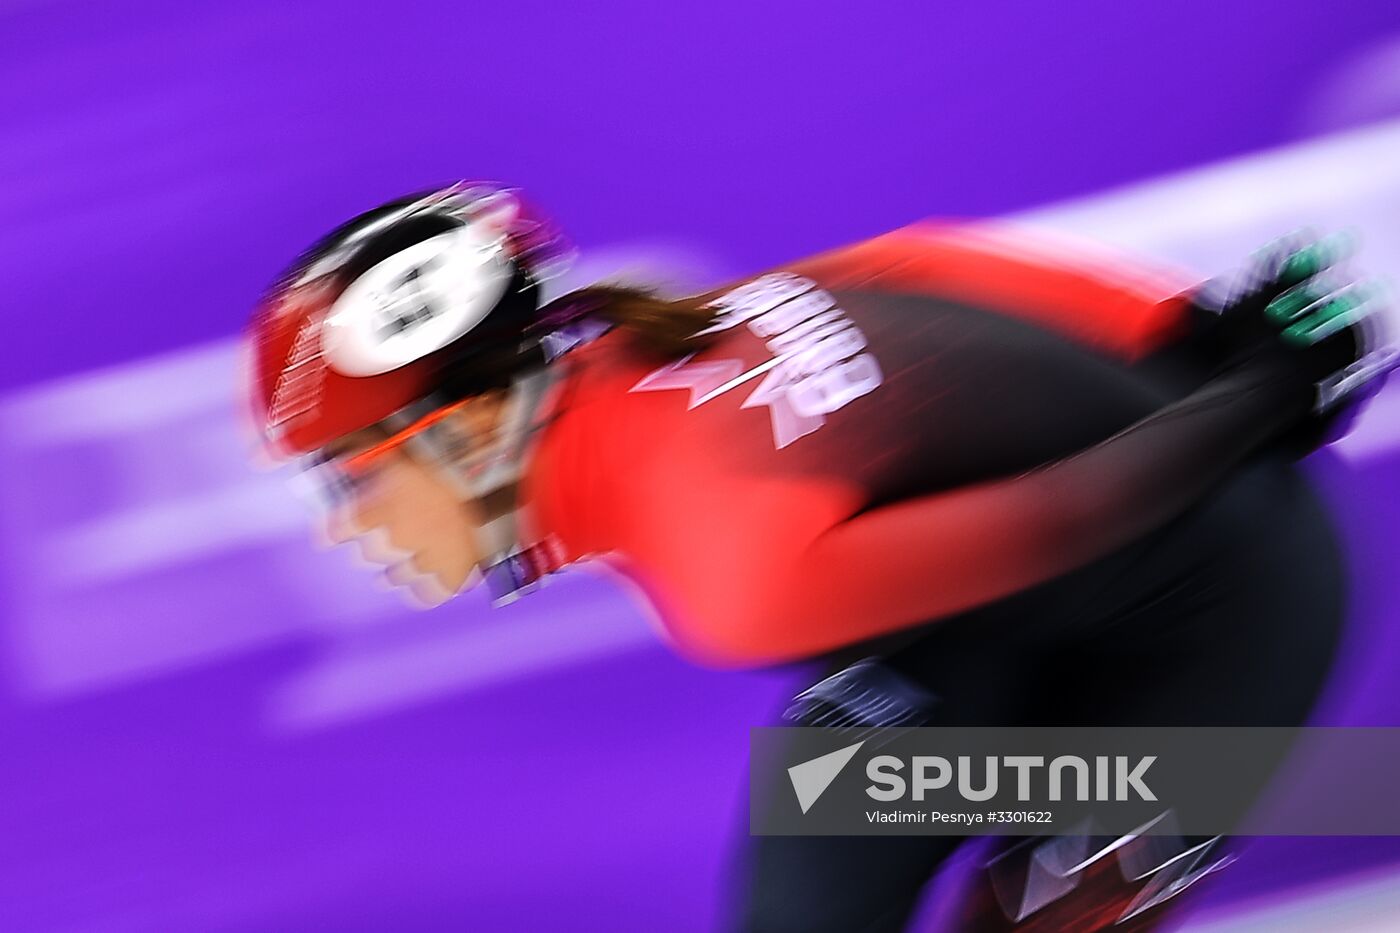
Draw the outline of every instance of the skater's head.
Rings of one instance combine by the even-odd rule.
[[[570,254],[554,227],[509,189],[465,183],[393,201],[357,216],[319,241],[278,278],[255,313],[251,329],[250,407],[266,450],[275,460],[299,459],[329,494],[326,525],[331,541],[363,538],[366,557],[389,566],[389,578],[434,603],[458,592],[484,572],[520,554],[516,493],[532,440],[547,424],[542,405],[562,367],[551,365],[569,349],[614,326],[627,332],[640,352],[667,358],[693,350],[713,312],[699,300],[665,300],[646,290],[618,285],[591,285],[547,302],[541,292]]]
[[[333,541],[364,534],[366,555],[390,565],[390,578],[435,601],[468,585],[476,565],[508,556],[515,544],[511,503],[523,454],[546,383],[541,289],[568,253],[552,225],[528,208],[515,192],[492,185],[463,183],[393,201],[357,216],[319,241],[278,278],[256,310],[251,327],[250,407],[266,450],[274,459],[303,461],[330,494],[326,521]]]

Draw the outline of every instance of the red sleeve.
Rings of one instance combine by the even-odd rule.
[[[639,545],[669,628],[683,649],[712,662],[747,665],[799,659],[955,614],[1059,576],[1107,554],[1168,521],[1189,506],[1236,463],[1279,430],[1309,400],[1290,379],[1271,373],[1236,371],[1081,453],[1019,476],[898,502],[813,530],[822,518],[798,513],[800,489],[749,515],[738,529],[730,511],[716,508],[683,535],[657,523]]]
[[[1130,361],[1144,357],[1182,335],[1186,325],[1186,302],[1179,296],[1194,284],[1187,276],[1133,260],[1097,255],[1092,248],[991,223],[964,224],[924,222],[796,263],[790,270],[811,277],[832,289],[855,287],[932,295],[968,302],[1042,326],[1112,356]]]

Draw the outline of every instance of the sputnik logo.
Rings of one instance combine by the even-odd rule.
[[[837,777],[864,743],[863,741],[788,768],[788,773],[803,814],[807,813],[811,807]]]

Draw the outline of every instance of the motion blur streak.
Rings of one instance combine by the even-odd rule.
[[[378,588],[342,555],[313,555],[305,544],[307,511],[288,486],[286,471],[254,474],[242,467],[247,451],[232,397],[237,351],[232,343],[217,343],[16,393],[0,405],[8,534],[30,546],[10,549],[26,560],[20,611],[11,619],[4,646],[25,688],[36,697],[98,689],[247,650],[312,629],[330,640],[325,656],[272,699],[271,716],[277,724],[307,726],[423,700],[638,646],[653,636],[615,588],[573,580],[514,609],[479,629],[419,620],[403,626],[400,601]],[[1380,155],[1400,150],[1400,120],[1020,215],[1016,222],[1135,250],[1200,270],[1219,269],[1271,235],[1310,221],[1377,231],[1362,244],[1365,268],[1400,269],[1400,231],[1389,219],[1400,215],[1400,164]],[[579,280],[628,269],[663,275],[698,263],[677,248],[635,246],[602,251],[572,277]],[[1391,390],[1339,449],[1352,461],[1386,456],[1400,443],[1400,392]],[[87,488],[94,461],[106,464],[111,488],[102,496],[79,496],[76,515],[33,508],[61,491]],[[210,580],[262,579],[261,587],[237,587],[223,602],[209,605]],[[197,618],[161,609],[187,601],[207,606]],[[574,627],[558,620],[579,612],[582,600],[595,624]],[[487,611],[470,596],[464,615]]]
[[[1231,909],[1205,913],[1187,927],[1190,933],[1320,933],[1324,931],[1345,931],[1349,933],[1392,933],[1397,927],[1395,918],[1400,916],[1400,888],[1394,870],[1368,873],[1340,890],[1324,885],[1307,886],[1273,903],[1254,909],[1248,904],[1238,905]]]
[[[308,547],[305,507],[277,474],[251,474],[231,394],[238,358],[228,336],[262,282],[297,246],[368,204],[464,173],[521,182],[570,227],[599,273],[659,265],[677,287],[700,285],[885,230],[930,211],[986,216],[1075,195],[1013,219],[1167,258],[1204,275],[1232,265],[1260,243],[1299,224],[1361,228],[1364,272],[1400,270],[1400,62],[1395,3],[1293,4],[1022,4],[1012,16],[992,5],[851,5],[812,12],[792,5],[492,5],[324,3],[21,2],[1,3],[0,146],[0,268],[10,349],[0,402],[0,570],[7,590],[0,628],[0,928],[7,930],[712,930],[728,840],[740,827],[746,729],[773,716],[798,683],[793,673],[709,674],[671,658],[614,584],[571,572],[533,598],[491,615],[477,594],[436,613],[411,613],[339,551]],[[1338,452],[1312,463],[1356,558],[1355,626],[1325,723],[1400,723],[1400,583],[1391,578],[1400,510],[1400,388],[1392,385]],[[1396,913],[1397,840],[1276,839],[1256,844],[1208,896],[1200,930],[1381,930]],[[1086,197],[1082,194],[1186,165],[1207,166]],[[578,795],[555,794],[561,772]],[[717,250],[705,257],[670,235]],[[1350,883],[1349,871],[1387,868]]]

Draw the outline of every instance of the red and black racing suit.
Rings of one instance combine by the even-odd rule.
[[[616,330],[569,354],[552,422],[535,450],[525,489],[534,534],[554,534],[571,558],[603,557],[641,587],[678,650],[712,664],[751,665],[882,652],[889,664],[938,697],[931,721],[943,725],[1292,725],[1304,720],[1325,678],[1342,617],[1341,561],[1325,515],[1290,461],[1269,446],[1309,403],[1297,385],[1264,365],[1206,376],[1179,347],[1187,313],[1178,282],[1068,262],[977,228],[918,226],[799,263],[716,296],[724,315],[712,342],[691,358],[662,365]],[[939,837],[764,837],[751,840],[742,926],[754,930],[895,930],[903,927],[924,884],[959,840]]]

